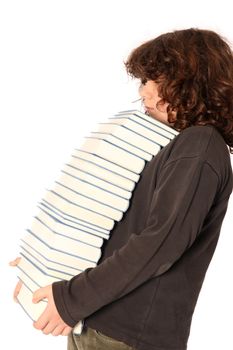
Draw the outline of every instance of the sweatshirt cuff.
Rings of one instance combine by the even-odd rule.
[[[66,307],[63,295],[63,288],[67,282],[67,281],[63,280],[65,281],[58,281],[53,283],[52,285],[52,289],[54,301],[55,305],[60,316],[66,324],[73,328],[78,322],[78,320],[74,320],[71,316]]]

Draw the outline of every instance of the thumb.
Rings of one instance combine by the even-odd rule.
[[[43,288],[40,288],[33,293],[32,303],[33,301],[33,303],[37,303],[41,300],[45,298],[47,298],[48,295],[46,287],[41,287]]]
[[[9,265],[12,266],[17,266],[19,263],[21,259],[21,257],[18,257],[14,260],[9,262]]]
[[[23,283],[21,282],[23,281],[19,280],[16,286],[14,291],[13,296],[15,302],[18,302],[17,297],[19,293]]]

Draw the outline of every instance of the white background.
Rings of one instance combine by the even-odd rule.
[[[137,98],[137,86],[126,74],[123,62],[132,49],[147,40],[167,31],[192,27],[207,28],[217,31],[233,43],[232,14],[229,1],[170,1],[162,2],[145,0],[141,1],[59,1],[44,0],[36,1],[14,1],[8,0],[0,2],[0,103],[1,133],[0,141],[1,161],[1,254],[0,321],[1,345],[7,342],[6,349],[66,349],[66,341],[64,337],[46,336],[32,327],[31,322],[18,305],[12,301],[12,294],[16,279],[16,269],[8,266],[8,262],[17,256],[19,240],[29,225],[36,210],[37,203],[52,184],[73,150],[97,123],[126,107],[132,107],[131,102]],[[232,254],[233,239],[232,230],[233,197],[232,197],[222,228],[221,236],[198,300],[193,318],[188,350],[233,349],[232,330],[233,295],[232,276],[233,259]]]

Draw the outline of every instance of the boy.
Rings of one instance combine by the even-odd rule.
[[[110,240],[106,242],[100,261],[95,268],[89,268],[69,281],[60,281],[34,292],[35,303],[45,297],[48,301],[48,307],[33,326],[47,334],[68,335],[68,350],[91,349],[186,350],[193,313],[206,272],[215,250],[233,186],[233,178],[229,152],[233,154],[233,56],[230,47],[218,34],[212,31],[191,28],[164,34],[141,45],[132,52],[125,64],[128,74],[142,81],[139,90],[147,114],[181,132],[147,164],[134,191],[130,207],[121,221],[114,226]],[[71,330],[81,318],[85,320],[82,335],[74,335]],[[15,291],[15,297],[20,287],[19,283]]]

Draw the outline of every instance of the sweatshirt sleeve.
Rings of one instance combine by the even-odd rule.
[[[65,322],[72,327],[80,320],[88,316],[104,306],[116,300],[129,293],[148,280],[166,272],[182,255],[193,243],[201,230],[204,221],[217,193],[219,183],[217,173],[208,163],[197,156],[178,159],[170,162],[163,167],[157,180],[145,229],[138,234],[132,233],[127,243],[94,268],[89,268],[68,281],[59,281],[52,284],[55,304],[60,315]]]

